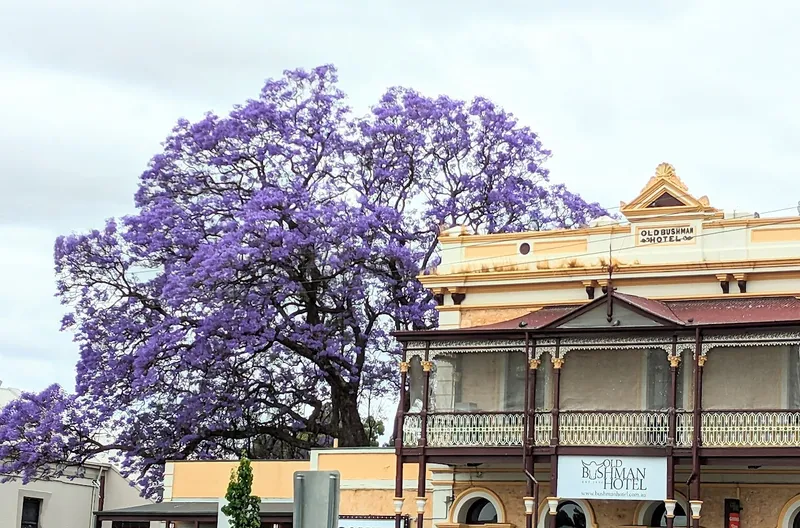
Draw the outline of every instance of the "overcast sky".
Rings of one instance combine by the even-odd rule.
[[[797,174],[800,163],[800,38],[796,25],[800,12],[799,2],[681,1],[455,1],[257,0],[201,1],[0,0],[0,349],[0,379],[7,385],[35,391],[55,381],[73,388],[77,349],[69,336],[58,331],[62,308],[54,298],[52,247],[56,235],[100,226],[105,218],[132,212],[132,196],[140,173],[178,117],[199,118],[206,109],[221,112],[258,93],[264,79],[279,75],[284,69],[334,63],[353,107],[365,111],[388,86],[403,84],[427,93],[466,98],[479,94],[497,101],[537,131],[554,155],[549,165],[553,178],[610,208],[635,197],[660,161],[671,162],[696,196],[708,194],[714,206],[759,212],[788,207],[798,200]]]

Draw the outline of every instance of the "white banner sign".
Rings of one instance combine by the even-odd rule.
[[[559,456],[558,461],[558,496],[564,499],[646,500],[663,500],[666,496],[666,484],[667,462],[666,458],[647,457],[631,457]]]

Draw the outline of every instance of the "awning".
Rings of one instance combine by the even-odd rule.
[[[176,501],[170,501],[118,509],[95,512],[98,520],[125,521],[191,521],[208,522],[217,520],[219,506],[217,501],[190,502]],[[292,522],[293,512],[293,504],[289,502],[261,502],[260,507],[261,518],[263,522],[282,523]]]

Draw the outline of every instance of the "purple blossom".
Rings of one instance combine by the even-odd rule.
[[[390,335],[391,330],[432,328],[436,325],[435,303],[416,277],[439,261],[435,240],[441,229],[462,223],[481,233],[578,226],[605,212],[558,185],[550,184],[544,165],[550,154],[536,134],[489,100],[460,101],[444,97],[431,98],[404,88],[389,89],[366,116],[352,115],[331,65],[289,72],[266,83],[258,98],[236,106],[228,116],[209,114],[195,123],[180,119],[141,177],[133,214],[87,233],[59,237],[54,245],[58,295],[68,309],[61,326],[74,332],[80,351],[74,395],[54,385],[39,394],[26,394],[0,412],[0,474],[21,474],[24,478],[49,477],[102,452],[112,452],[126,474],[133,475],[149,496],[158,496],[165,460],[236,456],[244,450],[256,457],[302,456],[312,447],[330,445],[335,436],[343,446],[368,444],[358,407],[364,394],[371,397],[396,391],[394,361],[399,349]]]

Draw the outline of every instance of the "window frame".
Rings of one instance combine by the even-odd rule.
[[[465,515],[465,524],[474,525],[493,524],[497,524],[499,516],[497,509],[491,501],[484,497],[479,497],[472,502],[467,508]],[[486,507],[490,507],[494,514],[491,520],[480,520],[480,517]]]
[[[41,525],[41,517],[44,504],[44,500],[40,497],[32,497],[34,496],[23,495],[22,497],[20,515],[20,528],[39,528]],[[25,508],[26,504],[36,504],[35,520],[26,520]]]
[[[112,528],[150,528],[150,521],[112,521]]]
[[[558,526],[557,521],[558,517],[558,513],[561,512],[563,507],[568,506],[573,506],[579,510],[583,516],[584,520],[584,527],[574,527],[577,528],[588,528],[590,525],[590,521],[588,515],[583,506],[572,500],[567,500],[559,503],[557,507],[556,514],[556,526]]]

